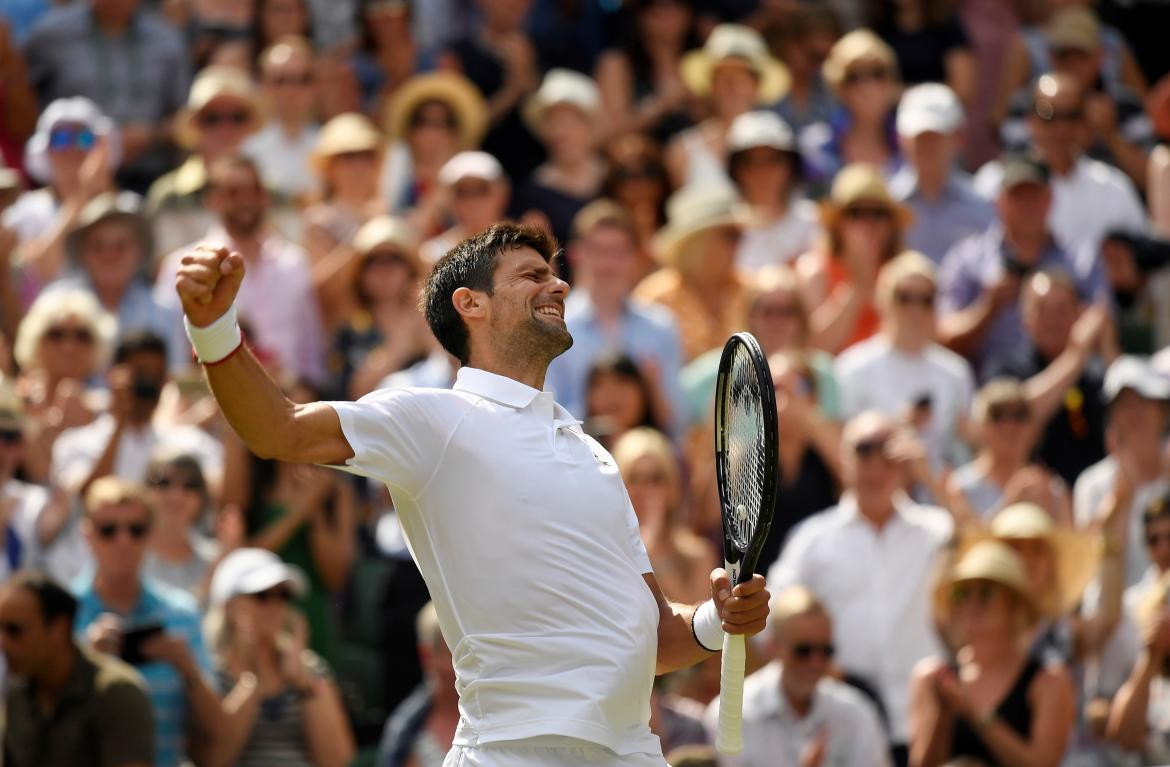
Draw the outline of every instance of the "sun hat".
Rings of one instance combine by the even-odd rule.
[[[1072,7],[1059,10],[1054,14],[1044,31],[1049,48],[1053,50],[1071,49],[1091,53],[1096,52],[1101,46],[1100,25],[1095,14],[1088,8]]]
[[[403,254],[416,275],[421,275],[426,271],[418,254],[419,237],[413,227],[403,219],[388,215],[380,215],[372,218],[360,227],[353,238],[353,248],[359,258],[359,263],[364,261],[365,257],[380,247],[389,247]]]
[[[717,26],[712,30],[702,48],[686,54],[681,63],[681,74],[684,82],[690,90],[703,98],[709,94],[713,72],[719,64],[729,60],[736,60],[746,64],[759,75],[758,103],[769,104],[778,101],[789,90],[790,76],[785,66],[770,54],[763,37],[752,28],[739,24],[724,23]]]
[[[221,607],[237,596],[261,593],[279,585],[287,584],[298,597],[306,593],[308,586],[305,576],[299,569],[282,561],[276,554],[265,549],[244,547],[234,550],[223,559],[216,568],[210,584],[209,599],[211,605]]]
[[[912,212],[891,195],[887,184],[879,171],[869,164],[861,163],[854,163],[843,168],[834,179],[829,195],[821,204],[821,218],[826,230],[836,228],[845,209],[859,203],[871,203],[889,208],[898,226],[903,229],[909,226],[914,218]]]
[[[200,130],[196,118],[201,111],[214,101],[221,98],[230,98],[245,104],[249,112],[248,130],[253,133],[260,128],[262,123],[260,101],[252,79],[244,72],[234,67],[219,65],[212,65],[200,70],[192,83],[186,104],[177,117],[175,130],[177,143],[188,149],[196,146]]]
[[[591,121],[595,119],[600,109],[600,97],[598,89],[593,79],[575,71],[564,69],[552,69],[545,75],[539,88],[525,101],[522,112],[526,124],[533,133],[539,134],[547,110],[554,106],[565,105],[576,107]]]
[[[913,138],[924,133],[952,134],[961,128],[964,118],[964,111],[959,99],[952,89],[942,83],[924,83],[909,88],[902,96],[897,110],[896,123],[896,130],[899,136]]]
[[[440,102],[447,106],[454,115],[461,149],[469,149],[478,145],[487,127],[488,119],[488,110],[486,102],[477,87],[463,75],[450,72],[433,72],[412,77],[396,90],[383,113],[383,129],[392,140],[402,140],[408,132],[411,120],[418,109],[428,102]]]
[[[873,32],[866,29],[857,29],[841,37],[833,46],[822,67],[823,78],[833,91],[839,91],[844,82],[850,67],[859,62],[869,60],[878,61],[888,68],[893,75],[897,75],[898,69],[896,56],[892,48]]]
[[[83,242],[87,232],[100,223],[114,219],[125,221],[131,228],[138,243],[144,268],[153,254],[153,236],[151,227],[142,212],[143,201],[141,197],[133,192],[124,191],[115,193],[109,192],[99,195],[91,200],[84,206],[79,214],[76,226],[67,236],[65,246],[66,255],[74,264],[79,259]]]
[[[675,265],[679,253],[692,238],[710,230],[728,226],[743,228],[750,220],[749,210],[731,185],[717,184],[692,184],[679,189],[666,202],[667,223],[656,235],[653,242],[654,249],[660,260],[667,265]]]
[[[467,178],[473,178],[493,182],[504,178],[504,171],[498,160],[490,154],[482,151],[465,151],[457,154],[445,163],[438,173],[438,180],[441,185],[448,187],[452,187],[460,181]]]
[[[959,555],[948,573],[941,579],[935,590],[935,611],[938,618],[946,622],[951,616],[953,607],[952,598],[954,587],[959,584],[974,581],[990,581],[1010,590],[1035,618],[1041,611],[1029,582],[1025,567],[1017,554],[1007,545],[997,540],[985,539],[973,544]]]
[[[1163,401],[1170,400],[1170,381],[1156,370],[1148,358],[1132,355],[1121,355],[1107,369],[1102,389],[1102,399],[1107,404],[1112,403],[1124,390],[1129,389],[1146,399]]]
[[[121,146],[120,133],[114,121],[103,113],[97,105],[87,98],[81,96],[55,100],[46,107],[38,119],[35,132],[25,145],[25,170],[32,179],[44,185],[52,182],[49,158],[49,138],[53,128],[60,124],[77,124],[87,128],[97,137],[106,143],[110,169],[117,168],[121,159]]]
[[[351,112],[338,115],[329,120],[322,128],[318,136],[316,144],[310,156],[310,163],[319,174],[324,174],[329,160],[338,155],[357,152],[381,151],[383,147],[383,137],[373,122],[363,115]]]

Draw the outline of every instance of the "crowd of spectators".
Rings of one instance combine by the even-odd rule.
[[[731,332],[750,330],[769,356],[779,416],[779,504],[760,564],[775,598],[770,626],[750,647],[742,755],[716,755],[718,659],[657,680],[649,717],[672,766],[1132,767],[1170,762],[1170,46],[1170,6],[1151,0],[98,0],[6,0],[0,4],[0,635],[4,681],[3,762],[18,767],[234,765],[440,766],[460,720],[450,652],[385,488],[328,470],[255,458],[228,429],[190,352],[173,283],[182,255],[200,241],[231,247],[247,264],[237,306],[248,344],[294,402],[355,399],[388,386],[450,387],[459,363],[437,345],[416,305],[419,283],[450,248],[505,217],[548,229],[565,248],[555,267],[572,286],[564,313],[575,344],[550,367],[546,386],[610,453],[625,480],[658,581],[673,600],[705,600],[722,541],[710,417],[720,348]]]

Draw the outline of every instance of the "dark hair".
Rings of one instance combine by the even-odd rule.
[[[242,154],[235,153],[220,157],[211,162],[206,171],[207,182],[205,188],[206,193],[214,190],[215,184],[214,179],[222,172],[229,170],[245,170],[251,174],[257,187],[265,190],[262,176],[258,166],[252,159]]]
[[[277,39],[267,39],[263,27],[263,17],[270,0],[255,0],[253,6],[251,45],[253,57],[256,59],[257,69],[259,56],[270,46],[276,43]],[[313,21],[312,12],[307,0],[297,0],[301,7],[305,22],[304,27],[296,33],[312,43],[313,39]]]
[[[1147,528],[1152,522],[1162,519],[1170,518],[1170,492],[1160,496],[1149,503],[1143,511],[1142,520],[1143,524],[1143,528]]]
[[[60,585],[43,572],[32,570],[22,570],[13,574],[5,584],[10,588],[22,588],[32,593],[38,602],[43,620],[47,625],[63,617],[71,629],[74,623],[78,605],[76,598]]]
[[[468,329],[452,302],[453,292],[462,287],[492,295],[494,274],[501,254],[526,247],[536,251],[546,262],[550,262],[560,253],[555,238],[540,228],[508,222],[499,222],[486,231],[462,241],[436,262],[423,287],[420,303],[430,329],[445,350],[457,358],[463,364],[468,364],[470,355]]]
[[[153,456],[148,466],[146,477],[148,485],[159,479],[169,470],[175,470],[180,472],[198,486],[198,492],[206,499],[208,495],[208,491],[202,467],[199,461],[192,453],[168,453]]]
[[[152,331],[146,330],[137,330],[128,334],[119,341],[115,348],[113,360],[115,364],[122,364],[134,355],[142,353],[154,353],[166,358],[168,353],[166,341],[160,336]]]
[[[664,431],[654,414],[654,393],[649,379],[635,361],[625,353],[612,353],[603,355],[595,360],[588,370],[585,388],[587,395],[599,378],[608,375],[637,384],[643,399],[644,406],[641,417],[635,426],[649,427],[660,431]],[[595,414],[587,412],[586,417],[587,421]]]

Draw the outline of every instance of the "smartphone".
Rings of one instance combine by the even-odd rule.
[[[162,633],[164,629],[162,623],[154,622],[153,623],[141,624],[128,629],[123,634],[121,652],[120,656],[122,660],[133,665],[138,665],[148,662],[142,654],[142,647],[145,641]]]

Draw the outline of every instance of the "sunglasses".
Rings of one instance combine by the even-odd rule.
[[[807,660],[815,654],[822,656],[827,660],[832,658],[835,653],[835,648],[833,644],[829,643],[822,643],[803,642],[794,644],[792,650],[795,657],[800,660]]]
[[[1076,108],[1061,110],[1057,110],[1046,104],[1037,104],[1034,110],[1035,116],[1044,122],[1068,122],[1070,123],[1082,121],[1084,117],[1084,110],[1080,108]]]
[[[26,632],[26,627],[18,623],[7,621],[0,621],[0,634],[12,639],[20,639]]]
[[[68,340],[81,344],[88,345],[93,343],[94,337],[90,330],[83,328],[71,328],[58,326],[49,328],[44,334],[44,338],[49,341],[56,343]]]
[[[933,308],[935,303],[935,293],[918,293],[911,291],[903,291],[899,290],[894,292],[893,298],[895,304],[905,307],[912,306],[916,306],[925,309]]]
[[[860,441],[853,446],[854,454],[859,458],[865,459],[884,456],[888,438],[883,437]]]
[[[979,606],[986,607],[993,601],[998,590],[996,585],[985,582],[979,583],[964,583],[956,584],[952,590],[951,599],[952,604],[959,605],[968,602],[973,602]]]
[[[313,83],[313,75],[307,72],[298,74],[281,74],[273,75],[270,80],[271,84],[278,87],[287,87],[291,86],[298,87],[307,87]]]
[[[891,218],[891,212],[887,207],[879,206],[864,206],[860,205],[847,207],[844,212],[844,218],[857,221],[864,220],[870,220],[875,221],[880,220],[884,221]]]
[[[1163,542],[1170,542],[1170,532],[1166,533],[1150,533],[1146,535],[1146,540],[1147,546],[1151,547],[1151,548]]]
[[[1030,417],[1030,410],[1027,406],[1017,405],[1002,405],[990,407],[988,411],[988,420],[994,423],[1001,423],[1008,422],[1023,423],[1028,421]]]
[[[133,540],[141,540],[146,536],[150,529],[150,524],[145,522],[123,524],[115,523],[106,523],[94,525],[94,528],[100,538],[107,541],[114,539],[120,530],[127,532]]]
[[[450,131],[456,130],[457,125],[455,118],[447,112],[441,116],[433,113],[428,115],[425,110],[420,109],[414,115],[411,121],[411,128],[432,128]]]
[[[20,444],[23,440],[23,433],[18,430],[2,430],[0,433],[0,444],[13,445]]]
[[[190,492],[202,492],[203,488],[202,484],[193,480],[181,481],[176,478],[163,476],[151,479],[148,484],[152,487],[163,490],[169,489],[173,487]]]
[[[91,150],[95,146],[96,137],[92,130],[83,127],[79,128],[73,127],[56,127],[50,130],[48,144],[50,151],[62,151],[70,149],[79,149],[85,151]]]
[[[883,67],[859,68],[851,71],[846,74],[843,82],[847,85],[853,85],[865,82],[883,82],[889,79],[889,70]]]
[[[287,588],[278,586],[250,595],[260,602],[266,604],[272,601],[287,603],[291,602],[293,598],[291,591]]]
[[[251,120],[251,112],[241,110],[201,112],[198,116],[197,121],[201,128],[213,129],[225,125],[236,127],[242,127]]]
[[[484,183],[472,185],[456,185],[453,191],[455,199],[469,199],[486,197],[491,193],[492,187],[490,183]]]

